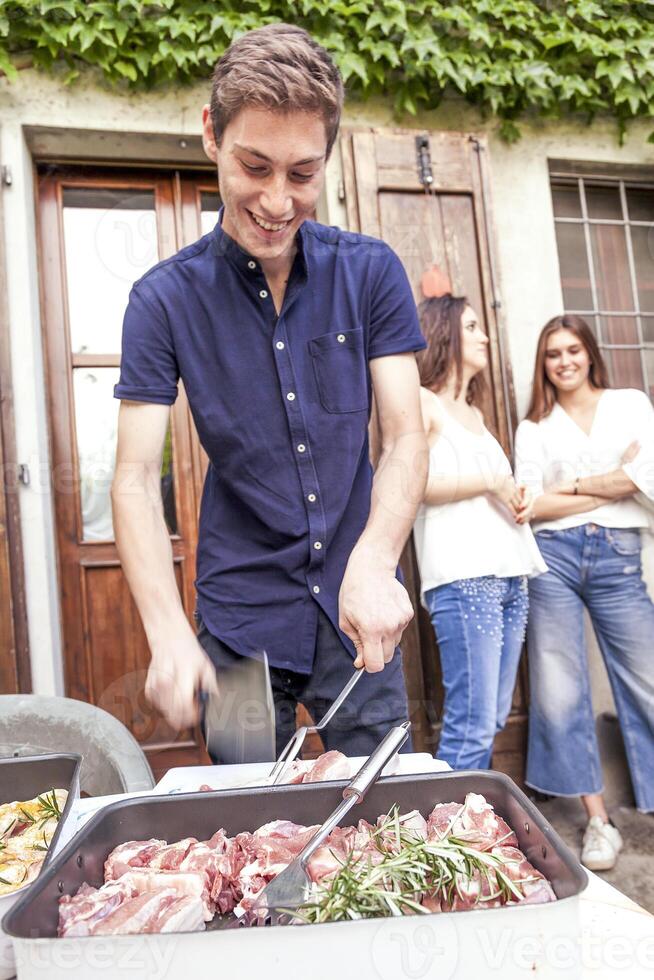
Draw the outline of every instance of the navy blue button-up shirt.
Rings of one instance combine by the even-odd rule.
[[[319,604],[338,630],[338,593],[348,558],[367,522],[372,482],[367,429],[371,400],[370,359],[424,348],[413,298],[402,264],[389,247],[380,241],[307,221],[299,228],[297,252],[279,317],[259,262],[241,249],[221,228],[220,220],[214,231],[154,267],[133,286],[125,316],[120,380],[114,391],[119,399],[172,405],[181,376],[200,440],[210,460],[201,505],[196,583],[199,612],[210,633],[244,656],[265,648],[271,665],[310,674],[313,662]],[[354,657],[352,642],[341,633],[344,644]]]

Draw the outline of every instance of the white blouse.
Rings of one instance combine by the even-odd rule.
[[[606,389],[599,399],[591,429],[588,436],[557,402],[549,416],[536,423],[526,420],[520,423],[516,435],[516,480],[527,485],[535,497],[559,484],[573,482],[576,478],[605,474],[621,467],[640,490],[636,495],[607,503],[591,511],[560,518],[533,522],[533,530],[570,528],[592,522],[603,527],[626,528],[643,528],[649,526],[654,510],[654,410],[648,396],[637,389]],[[622,456],[632,441],[638,441],[641,448],[633,462],[621,465]]]
[[[436,505],[421,505],[414,528],[414,538],[421,581],[421,597],[430,589],[456,580],[486,576],[507,577],[537,575],[547,570],[529,526],[516,524],[506,507],[489,493],[462,500]],[[482,434],[473,433],[443,409],[442,405],[442,431],[430,451],[429,474],[447,476],[512,474],[510,464],[499,443],[485,427]]]

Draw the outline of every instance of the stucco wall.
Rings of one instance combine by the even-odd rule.
[[[34,219],[33,164],[24,136],[25,125],[188,136],[200,134],[200,110],[209,93],[205,85],[140,95],[119,95],[88,80],[65,89],[57,81],[28,69],[14,84],[0,78],[0,160],[12,169],[13,185],[4,189],[5,227],[8,261],[10,322],[19,460],[28,462],[33,476],[32,486],[21,488],[21,510],[34,690],[40,693],[62,692],[61,647],[52,505],[47,476],[49,469],[48,432],[44,386]],[[482,124],[476,112],[457,102],[448,102],[436,112],[398,120],[384,102],[362,104],[348,103],[343,125],[391,126],[488,132],[490,151],[491,191],[499,260],[500,288],[519,411],[522,415],[528,396],[536,337],[543,323],[563,307],[548,178],[548,158],[654,165],[654,146],[645,142],[652,125],[645,121],[632,125],[622,148],[618,145],[614,123],[602,120],[585,129],[578,122],[525,125],[522,141],[510,147],[498,139],[495,123]],[[328,167],[328,180],[319,215],[322,220],[345,225],[345,212],[337,194],[340,177],[339,154],[335,151]],[[594,675],[598,681],[598,707],[611,701],[594,653]],[[183,162],[184,150],[179,147],[177,162]]]

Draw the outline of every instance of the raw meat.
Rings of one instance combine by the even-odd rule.
[[[236,837],[245,859],[238,875],[238,879],[233,883],[236,894],[240,885],[242,894],[234,910],[237,915],[249,910],[255,897],[267,883],[288,866],[303,849],[318,829],[319,825],[308,827],[297,825],[289,821],[274,821],[263,826],[252,834],[241,834]]]
[[[351,764],[349,759],[344,755],[337,751],[328,751],[320,756],[303,776],[302,781],[304,783],[333,780],[349,779],[351,775]]]
[[[85,883],[81,885],[75,896],[63,895],[59,902],[59,922],[58,935],[82,936],[92,934],[94,928],[120,905],[132,896],[131,886],[125,881],[117,881],[105,884],[101,889],[94,888]]]
[[[70,936],[202,929],[215,913],[241,916],[251,909],[262,888],[294,860],[318,828],[278,819],[230,838],[221,828],[206,842],[190,837],[172,844],[158,839],[126,842],[112,850],[105,862],[105,884],[96,889],[84,884],[74,897],[62,896],[59,909],[59,934]],[[398,816],[399,824],[416,839],[437,842],[452,838],[465,842],[487,865],[487,873],[466,874],[464,866],[450,887],[422,897],[422,904],[429,912],[460,911],[481,905],[486,908],[509,904],[530,904],[554,901],[556,897],[550,884],[517,847],[517,838],[509,826],[480,794],[469,793],[463,803],[437,803],[426,819],[417,810]],[[361,819],[356,827],[336,827],[308,863],[309,874],[316,886],[326,883],[349,860],[375,866],[384,859],[380,845],[380,830],[386,817],[381,816],[375,825]],[[339,773],[343,758],[339,753],[325,753],[314,776]],[[400,848],[393,826],[381,830],[386,847]],[[511,896],[503,874],[515,884],[524,897]]]
[[[451,835],[475,845],[482,850],[489,849],[500,842],[512,846],[517,846],[517,838],[506,822],[497,814],[483,796],[470,792],[466,797],[464,804],[448,803],[437,804],[429,816],[427,823],[427,831],[428,839],[439,839],[447,835]]]
[[[119,878],[128,871],[138,867],[148,867],[155,854],[161,849],[168,846],[166,841],[154,839],[144,841],[130,841],[116,847],[110,854],[105,862],[104,869],[105,882]]]
[[[330,781],[350,779],[354,775],[352,763],[343,753],[334,750],[321,754],[316,760],[303,760],[297,759],[288,764],[281,783],[286,785],[324,781]],[[268,785],[268,775],[250,781],[244,784],[239,781],[238,786],[245,786],[252,787]],[[202,783],[198,788],[198,792],[211,792],[217,789],[206,783]]]
[[[59,936],[106,935],[151,932],[174,931],[181,928],[192,931],[204,928],[204,922],[212,919],[213,911],[207,918],[202,898],[203,879],[200,875],[150,871],[146,869],[139,869],[127,873],[117,881],[109,882],[97,890],[84,883],[74,897],[62,896],[59,908]]]
[[[174,889],[162,888],[152,892],[146,892],[126,901],[98,923],[93,930],[92,935],[111,935],[174,931],[182,921],[184,928],[190,931],[198,931],[204,927],[201,904],[197,898],[179,897]]]
[[[492,848],[491,853],[501,858],[503,871],[512,880],[521,882],[521,889],[525,897],[523,903],[534,904],[557,900],[549,881],[527,860],[523,853],[516,846],[500,845]]]

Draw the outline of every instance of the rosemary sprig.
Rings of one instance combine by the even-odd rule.
[[[40,809],[44,813],[40,820],[42,822],[54,817],[57,821],[62,817],[62,812],[59,806],[54,789],[52,789],[49,794],[44,794],[37,797]]]
[[[13,882],[6,879],[0,876],[0,884],[6,885],[14,887],[17,887],[23,883],[27,875],[27,870],[25,867],[23,870],[23,875],[19,882]]]
[[[37,818],[32,815],[21,806],[20,805],[19,809],[22,814],[25,820],[29,823],[35,823]]]
[[[0,841],[5,840],[9,836],[12,829],[15,825],[17,821],[16,818],[13,818],[4,829],[5,830],[0,831]]]
[[[471,847],[468,842],[451,835],[436,841],[428,841],[403,826],[398,807],[394,806],[371,834],[371,842],[375,850],[362,856],[353,850],[340,862],[341,866],[334,876],[315,889],[312,897],[297,911],[297,918],[312,923],[336,920],[395,916],[410,912],[425,914],[429,911],[422,903],[425,898],[444,899],[451,907],[456,897],[470,902],[470,895],[463,894],[462,885],[476,883],[474,905],[478,907],[497,899],[504,903],[525,898],[519,885],[535,877],[513,881],[502,868],[502,859],[496,855]]]
[[[49,843],[46,837],[45,829],[43,832],[43,843],[37,842],[31,845],[31,849],[36,850],[48,852],[49,848]]]

